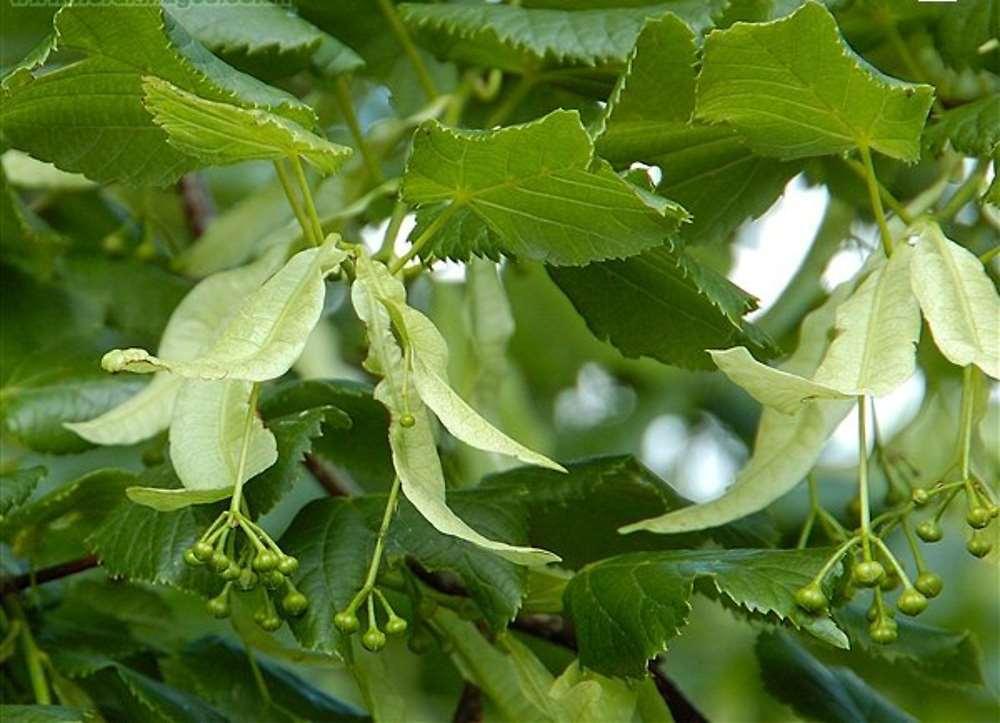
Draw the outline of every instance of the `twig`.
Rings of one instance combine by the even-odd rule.
[[[341,480],[314,454],[309,453],[304,456],[303,463],[310,473],[331,497],[342,497],[349,496],[349,492]]]
[[[466,683],[464,686],[453,716],[453,723],[482,723],[483,719],[483,699],[481,689],[472,683]]]
[[[654,659],[649,662],[647,668],[659,693],[667,705],[676,723],[708,723],[708,719],[699,711],[661,670]]]
[[[178,182],[178,189],[181,195],[185,219],[190,232],[194,239],[199,238],[205,231],[209,223],[216,214],[214,202],[208,189],[200,175],[196,173],[189,173],[182,176]]]
[[[27,573],[10,578],[0,583],[0,596],[18,592],[37,584],[42,584],[56,580],[97,567],[100,563],[94,554],[65,563],[41,569],[33,573]]]

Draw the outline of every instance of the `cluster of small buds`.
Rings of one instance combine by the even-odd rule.
[[[966,544],[967,552],[980,559],[989,554],[993,546],[984,532],[1000,514],[1000,506],[994,503],[989,489],[977,478],[948,483],[939,482],[930,488],[914,488],[911,499],[915,506],[919,508],[928,506],[937,495],[946,495],[932,516],[917,525],[916,533],[924,542],[933,543],[941,540],[944,534],[939,521],[951,502],[960,491],[964,490],[967,503],[966,522],[972,532]]]
[[[265,631],[274,632],[283,625],[278,610],[288,616],[302,615],[309,606],[309,599],[296,588],[290,577],[298,570],[299,562],[295,557],[285,554],[263,529],[244,515],[227,510],[219,516],[194,545],[184,552],[184,562],[193,567],[206,567],[223,579],[224,585],[222,591],[207,603],[208,612],[219,619],[230,615],[230,598],[234,591],[249,592],[259,587],[265,589],[264,604],[254,615],[255,622]],[[244,536],[238,540],[240,531]]]
[[[402,635],[408,628],[408,622],[397,615],[382,591],[373,586],[362,588],[345,609],[334,615],[334,624],[343,634],[350,635],[358,631],[361,624],[356,612],[363,603],[367,606],[368,626],[361,639],[362,645],[371,652],[379,652],[387,643],[387,635]],[[379,628],[375,607],[375,598],[377,598],[387,619],[384,632]]]

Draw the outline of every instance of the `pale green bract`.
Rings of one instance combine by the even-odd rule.
[[[562,466],[522,445],[496,429],[459,396],[449,384],[447,375],[448,353],[446,341],[431,321],[420,312],[406,305],[399,305],[395,310],[405,331],[405,340],[411,350],[413,380],[421,400],[431,409],[448,431],[458,439],[478,449],[514,457],[525,463],[565,471]]]
[[[840,399],[850,397],[830,387],[761,363],[755,360],[745,346],[722,350],[710,350],[709,352],[719,369],[736,384],[744,389],[759,402],[766,407],[770,407],[786,415],[792,415],[800,411],[805,403],[819,399]]]
[[[214,503],[230,497],[233,492],[233,488],[201,489],[142,487],[136,486],[126,488],[125,493],[128,499],[137,504],[152,508],[161,512],[169,512],[181,509],[193,505]]]
[[[383,265],[362,254],[357,259],[355,280],[351,290],[352,303],[359,317],[366,325],[370,352],[364,364],[369,371],[382,377],[375,390],[374,397],[389,409],[390,415],[389,438],[395,470],[400,480],[403,493],[424,517],[440,532],[466,540],[519,564],[537,565],[559,560],[557,556],[543,550],[516,546],[488,539],[472,528],[450,510],[446,502],[446,486],[428,414],[418,394],[404,355],[392,332],[389,307],[405,304],[405,288]],[[404,427],[403,418],[410,425]]]
[[[210,276],[194,287],[174,310],[164,331],[158,352],[161,357],[190,361],[206,351],[240,306],[240,301],[249,297],[279,268],[284,258],[284,251],[272,251],[250,265]],[[91,443],[105,445],[128,445],[144,440],[167,428],[183,378],[164,371],[155,374],[147,387],[120,405],[93,419],[64,425]]]
[[[853,400],[818,400],[801,404],[801,408],[791,417],[771,407],[765,407],[759,423],[752,456],[723,495],[709,502],[681,509],[623,527],[620,532],[627,533],[645,530],[660,533],[679,533],[719,526],[762,510],[796,486],[812,468],[827,440],[854,405]],[[828,335],[835,321],[836,310],[852,291],[856,280],[837,287],[823,305],[805,317],[801,326],[799,346],[782,366],[784,373],[801,377],[815,370],[828,346]]]
[[[857,147],[870,148],[900,160],[913,161],[919,159],[921,133],[934,96],[931,86],[905,83],[880,73],[847,47],[830,12],[818,2],[808,2],[792,15],[769,23],[741,24],[710,34],[705,45],[704,62],[697,89],[696,117],[711,122],[729,122],[739,129],[757,153],[785,159],[840,153]]]
[[[144,105],[157,125],[167,133],[169,143],[185,154],[197,159],[204,165],[225,165],[251,160],[271,160],[299,156],[324,174],[335,173],[353,153],[350,148],[329,142],[292,121],[262,109],[249,108],[203,99],[156,77],[143,77]]]
[[[912,376],[916,368],[915,346],[919,339],[921,324],[919,306],[910,286],[910,262],[913,249],[900,243],[887,261],[880,262],[855,291],[837,310],[835,328],[836,336],[814,376],[814,381],[844,393],[854,395],[868,394],[878,396],[888,394]]]
[[[974,364],[995,379],[1000,377],[1000,296],[978,258],[972,253],[948,239],[937,224],[927,223],[914,247],[914,257],[911,265],[912,287],[939,349],[948,360],[959,366]]]
[[[208,381],[186,380],[178,395],[169,432],[171,462],[178,477],[186,488],[194,490],[217,489],[231,489],[273,465],[277,460],[276,442],[272,433],[266,429],[250,403],[253,383],[241,380]],[[247,445],[243,472],[239,475],[245,440]]]
[[[334,238],[330,237],[322,247],[309,249],[298,253],[244,302],[226,325],[210,348],[195,359],[159,358],[142,349],[118,349],[108,352],[102,360],[103,369],[112,372],[127,371],[141,373],[169,371],[181,377],[211,380],[227,378],[260,381],[277,378],[286,372],[299,356],[308,336],[321,314],[325,294],[324,277],[338,268],[346,253],[336,247]]]

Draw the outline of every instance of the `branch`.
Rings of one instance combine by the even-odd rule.
[[[208,190],[201,176],[196,173],[189,173],[182,176],[178,182],[178,186],[181,196],[185,218],[190,232],[194,239],[199,238],[204,232],[208,224],[216,214],[214,203]]]
[[[571,622],[561,615],[541,614],[519,614],[511,623],[509,627],[520,632],[575,652],[578,648],[574,629]],[[655,659],[649,662],[648,669],[661,696],[677,723],[708,723],[706,719],[676,685],[659,668]],[[454,576],[429,571],[414,560],[408,560],[408,566],[415,576],[434,590],[447,595],[468,597],[468,592]]]
[[[42,584],[56,580],[97,567],[100,563],[95,555],[88,555],[82,558],[65,563],[41,569],[33,573],[27,573],[6,579],[0,584],[0,596],[18,592],[36,584]]]
[[[465,683],[453,717],[453,723],[482,723],[483,719],[483,704],[482,691],[478,687],[471,683]]]
[[[342,497],[349,496],[350,493],[347,487],[329,467],[323,463],[321,459],[312,453],[307,453],[304,458],[303,463],[310,473],[331,497]]]

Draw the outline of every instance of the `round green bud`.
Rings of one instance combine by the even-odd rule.
[[[362,645],[371,652],[378,652],[386,645],[386,637],[384,633],[377,628],[370,628],[362,635]]]
[[[275,632],[281,627],[282,623],[281,619],[276,615],[271,614],[266,616],[258,623],[261,628],[267,632]]]
[[[255,557],[252,563],[253,570],[259,573],[264,573],[272,571],[276,569],[279,563],[279,558],[274,552],[265,549],[259,552]]]
[[[992,548],[992,543],[981,537],[973,536],[968,541],[966,546],[969,553],[978,558],[982,558],[989,554]]]
[[[924,541],[929,543],[936,542],[942,539],[943,535],[941,528],[936,521],[929,519],[917,524],[916,531],[917,535]]]
[[[814,582],[807,585],[797,590],[795,594],[796,603],[805,610],[815,613],[822,611],[828,605],[828,600],[818,584]]]
[[[277,569],[284,575],[289,576],[295,573],[299,567],[299,562],[296,557],[285,555],[279,561]]]
[[[975,529],[981,529],[987,527],[993,518],[988,508],[978,506],[971,509],[967,512],[966,519],[969,526]]]
[[[869,633],[872,640],[877,643],[883,645],[887,645],[896,641],[898,637],[898,625],[890,618],[883,618],[869,626]]]
[[[282,600],[282,608],[284,612],[290,615],[297,616],[303,614],[308,607],[309,603],[308,598],[300,592],[294,590],[287,593]]]
[[[870,622],[874,622],[879,616],[879,606],[873,602],[866,612],[866,619]]]
[[[351,634],[359,630],[360,624],[358,619],[355,613],[345,610],[337,613],[334,617],[334,623],[338,630],[346,634]]]
[[[405,632],[408,626],[407,621],[397,616],[394,616],[388,620],[385,630],[390,635],[399,635]]]
[[[192,567],[197,567],[203,564],[198,558],[195,554],[193,549],[187,549],[183,554],[183,559],[186,564]]]
[[[195,557],[202,562],[207,562],[212,558],[214,551],[213,546],[207,542],[202,540],[195,543],[191,549]]]
[[[209,565],[213,571],[221,575],[229,568],[231,561],[225,553],[221,551],[215,551],[210,560]]]
[[[913,586],[921,593],[929,598],[933,598],[939,595],[943,588],[943,581],[941,577],[933,572],[926,571],[920,573]]]
[[[252,590],[257,586],[259,579],[257,574],[247,567],[241,570],[240,575],[237,581],[237,585],[242,591],[247,592]]]
[[[234,562],[231,560],[228,566],[221,574],[222,578],[227,581],[234,581],[238,580],[243,570]]]
[[[284,575],[279,570],[272,570],[261,575],[261,581],[266,588],[273,590],[280,588],[285,583],[286,579]]]
[[[852,579],[858,585],[864,587],[873,587],[879,584],[881,580],[885,577],[885,570],[879,561],[869,560],[860,562],[854,565],[852,572]]]
[[[879,588],[885,592],[893,591],[900,583],[900,579],[894,570],[889,570],[879,583]]]
[[[918,590],[914,588],[908,588],[902,592],[897,600],[897,607],[903,613],[910,616],[914,616],[918,615],[925,610],[928,604],[927,598]]]
[[[931,497],[929,493],[926,489],[917,487],[912,492],[911,499],[916,506],[921,507],[925,505],[930,501]]]
[[[209,600],[207,604],[207,610],[212,616],[221,619],[229,616],[230,612],[230,608],[227,594],[224,593]]]
[[[988,508],[991,518],[997,518],[1000,513],[1000,506],[995,505],[991,504]]]
[[[411,428],[415,425],[416,421],[413,415],[408,413],[404,413],[404,414],[400,416],[399,421],[400,425],[405,428]]]

